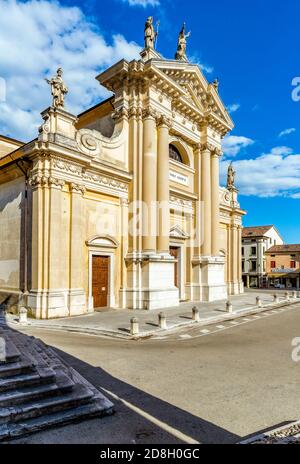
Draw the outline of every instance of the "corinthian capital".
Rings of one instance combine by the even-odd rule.
[[[153,108],[149,107],[143,110],[143,119],[154,119],[154,121],[157,117],[157,113]]]
[[[79,184],[73,183],[71,183],[70,186],[70,191],[73,193],[75,193],[83,195],[86,191],[86,190],[85,186]]]
[[[123,107],[114,111],[113,115],[112,113],[112,117],[117,123],[119,120],[126,119],[124,118],[128,119],[128,110],[124,107]]]
[[[217,156],[221,157],[222,156],[222,152],[221,148],[217,147],[214,145],[208,142],[204,142],[206,143],[201,143],[201,151],[206,151],[206,150],[210,151],[213,156]]]
[[[164,126],[168,128],[169,129],[171,129],[172,125],[172,120],[165,115],[161,114],[163,115],[159,115],[157,119],[157,123],[158,127],[162,127]]]

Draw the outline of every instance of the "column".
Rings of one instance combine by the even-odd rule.
[[[49,178],[49,192],[50,196],[49,217],[49,264],[48,286],[49,290],[57,290],[62,288],[66,288],[65,280],[63,275],[65,271],[62,267],[62,257],[65,252],[62,248],[62,189],[64,185],[64,181],[58,180],[53,178]]]
[[[143,127],[143,204],[143,251],[146,253],[156,253],[157,220],[156,214],[157,214],[156,204],[157,196],[156,190],[157,182],[157,146],[156,123],[154,112],[150,109],[149,109],[144,112]]]
[[[201,201],[202,190],[201,189],[201,175],[202,169],[201,162],[202,164],[201,153],[201,146],[200,144],[195,147],[194,153],[194,159],[195,175],[194,188],[195,192],[198,196],[198,200],[195,205],[194,228],[195,226],[194,257],[199,258],[201,254],[201,246],[203,238],[202,228],[203,226],[203,221],[204,213]]]
[[[204,150],[202,152],[201,180],[201,197],[203,212],[203,220],[204,222],[202,226],[203,230],[203,234],[202,253],[203,256],[211,256],[211,162],[210,158],[211,156],[210,151],[207,146],[204,146]]]
[[[238,282],[238,264],[239,266],[238,259],[238,245],[239,247],[238,240],[238,226],[235,224],[233,224],[231,229],[232,237],[232,242],[231,240],[232,246],[231,260],[232,264],[232,275],[233,291],[235,295]]]
[[[129,166],[130,170],[133,174],[133,178],[131,183],[129,187],[129,200],[131,204],[129,214],[129,221],[132,226],[129,232],[128,244],[129,252],[137,251],[138,247],[138,234],[137,230],[136,225],[138,225],[137,220],[138,210],[137,206],[138,198],[138,184],[139,180],[138,165],[138,148],[137,111],[136,107],[132,107],[129,112],[129,154],[130,152],[129,160]]]
[[[83,195],[85,191],[85,187],[72,183],[70,186],[71,203],[70,220],[70,289],[79,289],[83,290],[84,285],[83,278],[83,265],[84,267],[83,256],[84,241],[83,234]]]
[[[211,159],[211,235],[212,239],[211,248],[212,256],[219,256],[219,233],[220,235],[219,226],[219,173],[219,155],[216,149],[212,154]]]
[[[158,220],[158,226],[157,249],[159,253],[165,254],[169,254],[170,217],[169,194],[169,135],[170,121],[164,116],[162,116],[159,121],[158,132],[158,146],[157,179],[157,198],[159,211]]]

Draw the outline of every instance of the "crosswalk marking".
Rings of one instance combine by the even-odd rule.
[[[226,328],[226,327],[222,325],[218,325],[217,327],[218,329],[222,329]]]
[[[230,324],[234,325],[238,325],[240,323],[236,321],[231,321]]]
[[[201,333],[207,334],[210,333],[210,330],[204,329],[205,330],[201,330]]]
[[[191,335],[185,334],[184,335],[180,335],[180,338],[185,339],[190,339],[193,337]]]

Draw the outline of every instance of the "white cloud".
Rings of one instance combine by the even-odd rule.
[[[87,19],[80,8],[63,6],[56,0],[32,0],[25,2],[10,0],[0,0],[0,77],[6,80],[6,102],[0,101],[0,132],[23,140],[27,140],[36,136],[38,127],[41,123],[40,112],[50,105],[51,101],[50,90],[43,78],[55,75],[58,66],[62,66],[64,70],[64,78],[69,89],[69,93],[66,99],[66,108],[76,114],[107,96],[106,90],[101,88],[95,77],[102,70],[123,58],[131,59],[137,58],[140,47],[133,42],[129,42],[121,35],[114,35],[111,43],[107,43],[97,25]]]
[[[214,69],[213,67],[207,64],[203,63],[201,59],[197,53],[196,53],[192,55],[188,55],[188,59],[190,63],[192,63],[196,65],[205,73],[209,74],[213,73]]]
[[[250,196],[267,197],[281,196],[295,198],[300,198],[300,154],[292,154],[293,150],[288,147],[275,147],[267,154],[264,153],[257,157],[252,159],[237,160],[234,164],[236,172],[236,182],[241,194]],[[225,160],[221,162],[221,173],[223,181],[225,182],[228,164],[228,161]]]
[[[159,0],[121,0],[125,3],[127,3],[131,6],[141,6],[145,8],[145,7],[150,6],[157,6],[161,3],[160,2]]]
[[[254,142],[252,139],[242,136],[235,136],[229,135],[224,138],[222,146],[223,146],[223,150],[224,154],[228,157],[233,157],[237,155],[243,149],[254,144]]]
[[[237,104],[232,104],[227,107],[227,109],[229,113],[233,113],[237,111],[240,107],[242,105],[235,103]]]
[[[288,128],[290,129],[286,129],[281,132],[280,133],[278,136],[279,138],[280,136],[280,138],[285,136],[288,135],[292,134],[292,133],[296,132],[296,129],[294,128]]]

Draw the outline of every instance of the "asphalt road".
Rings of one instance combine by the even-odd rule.
[[[116,414],[112,416],[37,434],[17,441],[23,443],[141,443],[145,444],[202,443],[235,443],[250,435],[300,419],[300,365],[292,360],[292,340],[300,335],[300,303],[279,311],[266,313],[260,317],[250,316],[235,322],[204,328],[185,329],[161,339],[137,341],[113,340],[91,336],[25,328],[25,333],[39,337],[48,344],[58,349],[61,355],[92,383],[106,393],[115,402]]]

